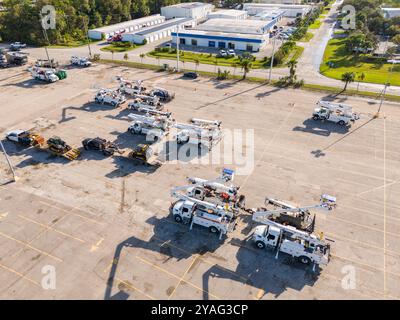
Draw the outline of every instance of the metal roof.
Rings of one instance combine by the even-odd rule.
[[[177,18],[169,20],[168,20],[163,23],[157,25],[152,27],[144,28],[135,32],[131,32],[126,34],[135,34],[144,36],[147,35],[157,32],[175,25],[180,25],[194,20],[191,18]]]
[[[131,27],[132,26],[139,25],[160,19],[164,19],[166,18],[162,16],[159,14],[141,18],[128,21],[107,26],[102,27],[89,30],[90,31],[94,31],[106,33],[111,32],[122,29]]]
[[[230,19],[226,19],[216,18],[208,20],[204,23],[196,27],[197,30],[209,31],[220,32],[239,33],[246,34],[256,34],[265,33],[272,23],[273,26],[276,21],[252,20],[241,20],[239,24],[237,20]]]
[[[179,8],[188,9],[192,9],[205,6],[209,6],[212,4],[197,2],[189,2],[187,3],[181,3],[164,7],[162,8]]]
[[[242,10],[239,10],[230,9],[226,10],[218,10],[213,12],[209,14],[209,16],[216,15],[222,15],[231,16],[235,17],[240,16],[247,14],[247,12]]]

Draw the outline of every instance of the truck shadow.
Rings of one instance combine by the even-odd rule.
[[[118,287],[118,292],[113,293],[114,282],[116,281],[118,271],[118,267],[123,253],[126,254],[132,248],[138,248],[162,254],[164,258],[162,262],[165,263],[172,259],[181,260],[190,259],[193,255],[197,254],[202,256],[207,253],[213,253],[223,242],[215,236],[210,237],[208,232],[195,227],[190,233],[187,225],[182,225],[175,223],[171,217],[158,218],[153,216],[147,219],[146,223],[153,226],[153,236],[148,240],[143,240],[133,236],[119,243],[115,249],[113,259],[114,263],[112,265],[107,278],[106,287],[104,297],[105,300],[121,299],[127,299],[130,295],[122,289]]]
[[[67,116],[68,110],[72,110],[89,112],[93,112],[106,111],[114,109],[112,106],[104,104],[105,105],[99,104],[94,103],[96,102],[88,102],[79,107],[73,106],[69,106],[65,107],[62,109],[61,118],[58,123],[61,123],[69,121],[76,119],[76,117],[74,116]]]
[[[114,155],[112,158],[113,162],[116,167],[116,169],[110,172],[105,175],[106,177],[111,179],[124,177],[128,176],[133,173],[138,172],[149,174],[154,173],[158,168],[157,166],[153,166],[145,164],[142,164],[132,159],[127,158],[126,156],[118,155]]]
[[[330,136],[331,133],[345,134],[349,132],[349,127],[347,126],[343,126],[330,122],[316,121],[312,119],[306,119],[303,123],[304,127],[297,126],[292,129],[294,131],[298,131],[310,133],[323,136]]]
[[[306,286],[313,286],[317,280],[319,275],[319,270],[313,271],[311,266],[305,267],[295,260],[282,254],[275,260],[275,252],[266,250],[262,250],[254,248],[249,239],[243,240],[234,238],[229,241],[230,245],[239,247],[236,255],[236,259],[238,263],[235,269],[230,270],[218,264],[210,267],[202,276],[203,288],[203,299],[208,301],[209,297],[210,288],[216,286],[212,282],[216,279],[226,279],[250,286],[248,294],[252,294],[255,299],[262,299],[265,294],[272,294],[276,299],[289,288],[300,292]],[[243,287],[243,294],[246,294],[245,290]]]

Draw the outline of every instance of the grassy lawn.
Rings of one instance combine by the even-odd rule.
[[[314,36],[313,33],[309,32],[308,32],[298,41],[303,42],[309,42],[313,37]]]
[[[70,41],[67,43],[61,43],[48,46],[48,48],[57,49],[73,48],[87,45],[87,41],[86,39],[84,40],[74,40]],[[96,41],[89,39],[90,44],[93,44],[99,42],[101,41]]]
[[[348,54],[345,49],[345,39],[331,39],[328,44],[324,54],[323,62],[320,67],[320,72],[325,76],[337,79],[341,79],[342,74],[346,72],[353,72],[360,75],[363,72],[365,76],[364,82],[383,84],[389,81],[393,85],[400,85],[400,66],[387,63],[380,63],[365,55],[360,55],[357,57]],[[326,62],[334,62],[334,65],[331,69]],[[389,79],[388,77],[390,70],[392,71],[390,74]]]
[[[113,51],[117,53],[118,52],[125,52],[133,50],[143,45],[134,44],[129,42],[114,42],[100,49],[102,51],[110,52]]]
[[[321,25],[322,23],[320,19],[316,19],[318,20],[315,20],[315,22],[309,26],[309,29],[318,29]]]
[[[215,55],[211,55],[206,53],[198,53],[187,51],[181,51],[180,56],[180,60],[186,62],[195,62],[198,60],[200,64],[206,64],[213,65],[234,67],[240,63],[240,59],[237,57],[216,57]],[[152,51],[146,54],[154,58],[158,57],[163,59],[176,60],[176,53],[170,52],[164,52]],[[252,68],[255,69],[264,68],[266,64],[269,60],[269,58],[253,61]]]
[[[298,60],[299,56],[300,57],[304,50],[304,48],[299,46],[295,46],[294,50],[289,55],[285,60],[285,64],[286,63],[291,60]]]

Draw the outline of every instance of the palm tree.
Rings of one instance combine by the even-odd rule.
[[[195,62],[195,71],[197,72],[199,64],[200,64],[200,60],[196,58],[194,62]]]
[[[344,74],[343,72],[341,79],[341,80],[346,83],[345,84],[343,91],[346,91],[348,84],[354,81],[355,77],[355,73],[353,72],[345,72]]]
[[[240,65],[243,71],[243,79],[245,79],[252,66],[252,62],[250,60],[244,59],[240,61]]]
[[[362,73],[357,75],[358,84],[357,85],[357,90],[358,92],[359,88],[360,81],[363,81],[364,80],[366,75],[365,74],[363,71]]]
[[[114,50],[113,49],[111,50],[110,51],[112,55],[112,60],[114,60]]]
[[[289,76],[290,82],[293,83],[296,79],[297,78],[296,73],[297,63],[299,63],[295,60],[290,60],[287,64],[289,68],[290,75]]]
[[[143,58],[144,60],[145,54],[143,53],[140,54],[141,62],[142,64],[143,62]]]
[[[126,62],[128,59],[129,58],[127,53],[125,53],[123,58]]]

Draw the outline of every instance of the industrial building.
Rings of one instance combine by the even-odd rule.
[[[243,20],[247,19],[248,15],[246,11],[240,10],[236,10],[230,9],[232,10],[221,10],[215,11],[211,13],[206,17],[209,19],[213,19],[217,18],[222,19]]]
[[[383,15],[386,19],[390,19],[395,17],[399,17],[400,15],[400,8],[381,8]]]
[[[165,22],[165,17],[158,14],[150,16],[141,18],[120,23],[108,26],[92,29],[88,31],[88,37],[95,40],[107,39],[109,37],[119,33],[132,32],[137,31],[144,28],[157,25]]]
[[[198,20],[204,19],[214,10],[214,6],[212,4],[197,2],[189,2],[187,3],[182,3],[164,7],[161,8],[161,15],[166,17],[166,19],[181,18],[190,18]]]
[[[132,42],[138,44],[143,44],[144,42],[151,43],[162,39],[171,36],[171,33],[179,28],[180,31],[188,27],[194,28],[195,24],[195,20],[190,18],[177,18],[168,20],[160,24],[150,27],[144,28],[135,32],[130,32],[122,34],[122,41]]]
[[[276,23],[276,21],[249,20],[241,20],[239,24],[236,20],[228,19],[211,19],[196,27],[197,30],[207,31],[214,32],[239,33],[244,34],[257,34],[262,35],[268,33],[273,27]]]
[[[193,29],[180,31],[177,35],[176,31],[172,33],[173,39],[173,43],[176,44],[178,40],[177,39],[179,36],[179,44],[183,45],[225,49],[229,49],[245,51],[256,52],[263,48],[269,42],[269,33],[277,22],[275,21],[240,20],[239,24],[237,20],[229,19],[219,19],[210,19]]]
[[[180,45],[184,45],[204,47],[224,49],[229,49],[253,52],[256,52],[263,48],[268,42],[269,37],[265,35],[247,34],[205,31],[193,29],[194,30],[185,30],[179,33],[179,41]],[[176,44],[178,36],[176,32],[172,32],[173,44]]]
[[[300,17],[304,17],[307,13],[311,11],[311,5],[293,5],[281,4],[283,5],[277,4],[255,3],[243,3],[243,10],[247,11],[250,16],[256,15],[266,10],[280,10],[284,11],[284,17],[293,18]]]

